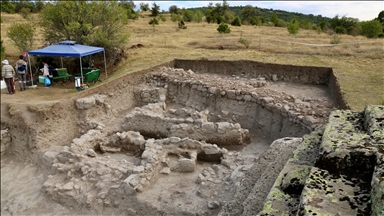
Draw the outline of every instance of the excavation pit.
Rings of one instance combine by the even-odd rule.
[[[51,199],[61,205],[56,214],[80,213],[158,215],[163,213],[177,215],[215,215],[227,212],[251,212],[245,205],[248,201],[239,194],[250,194],[253,190],[244,186],[247,182],[260,186],[263,193],[252,212],[261,211],[268,194],[281,171],[297,149],[306,139],[301,138],[306,134],[315,133],[325,125],[331,112],[339,108],[348,108],[339,90],[339,86],[331,68],[267,64],[249,61],[228,62],[222,61],[203,61],[175,60],[157,67],[122,77],[96,89],[91,88],[78,97],[53,103],[43,108],[29,106],[28,110],[41,124],[41,129],[28,127],[27,134],[31,137],[26,140],[20,138],[17,122],[8,117],[9,109],[2,108],[7,114],[2,115],[2,140],[13,137],[2,145],[5,163],[12,157],[34,164],[42,175],[34,187],[36,191],[42,191],[40,199]],[[302,179],[293,177],[294,185],[286,185],[287,194],[291,188],[304,188]],[[1,211],[6,214],[22,213],[7,203],[8,207]],[[308,157],[314,167],[319,154],[314,150]],[[254,183],[264,175],[266,183]],[[40,122],[40,114],[50,120]],[[38,214],[48,210],[35,208]],[[48,127],[58,130],[43,130]],[[233,203],[242,200],[242,205]],[[300,206],[296,203],[290,206]]]

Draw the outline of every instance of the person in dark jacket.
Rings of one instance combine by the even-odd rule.
[[[26,80],[27,68],[27,64],[24,60],[24,56],[22,55],[20,55],[15,67],[18,74],[18,80],[20,88],[20,91],[26,90]]]

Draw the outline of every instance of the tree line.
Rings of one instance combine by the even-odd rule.
[[[280,10],[264,9],[249,5],[232,7],[225,0],[221,3],[208,3],[207,7],[185,9],[174,5],[170,6],[168,12],[161,10],[160,6],[155,3],[151,5],[144,3],[139,4],[139,10],[135,10],[136,6],[132,0],[112,1],[72,1],[56,0],[52,1],[2,0],[1,11],[9,13],[19,13],[28,21],[14,24],[9,28],[7,35],[15,42],[15,46],[23,50],[28,50],[32,48],[34,33],[37,25],[42,26],[44,39],[49,44],[54,44],[61,40],[73,40],[81,44],[104,47],[108,55],[114,55],[116,48],[121,49],[129,38],[129,34],[123,32],[130,19],[138,19],[143,17],[142,12],[149,12],[152,18],[148,24],[153,25],[159,25],[159,21],[166,22],[165,13],[171,13],[171,21],[178,22],[179,28],[183,29],[187,28],[185,23],[192,22],[203,22],[219,24],[217,30],[221,33],[231,33],[228,25],[237,26],[246,25],[282,27],[286,28],[290,34],[297,34],[300,29],[312,29],[321,32],[356,35],[363,35],[369,38],[383,37],[384,11],[381,11],[376,19],[361,22],[355,18],[338,15],[332,18],[323,17],[319,15],[293,13]],[[30,20],[30,13],[38,13],[39,20]]]

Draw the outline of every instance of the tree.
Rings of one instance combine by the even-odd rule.
[[[172,14],[179,14],[179,10],[181,10],[175,5],[173,5],[169,7],[169,12]]]
[[[31,49],[32,48],[35,32],[35,28],[33,22],[24,22],[22,23],[18,22],[12,24],[7,31],[7,36],[12,40],[15,47],[19,48],[20,51],[26,51]]]
[[[273,26],[277,26],[277,25],[279,21],[279,19],[276,13],[273,13],[271,16],[271,22],[275,25]]]
[[[0,40],[0,48],[1,46],[0,55],[0,59],[4,59],[5,55],[5,47],[3,45],[3,40]]]
[[[383,30],[381,34],[380,33],[379,37],[384,37],[384,10],[379,13],[377,18],[375,19],[377,20],[382,24]]]
[[[110,52],[112,53],[115,48],[120,48],[129,39],[129,34],[123,32],[123,27],[127,22],[127,14],[123,7],[118,7],[118,3],[114,1],[59,1],[54,4],[47,4],[39,14],[41,22],[40,24],[43,28],[43,34],[46,40],[51,44],[63,40],[73,40],[80,44],[104,47],[107,54]]]
[[[326,25],[326,23],[327,22],[323,21],[320,23],[320,27],[323,32]]]
[[[257,25],[259,21],[259,16],[260,12],[257,8],[250,5],[248,5],[244,7],[241,12],[241,19],[244,25],[245,22],[250,24],[253,25]]]
[[[151,10],[151,16],[156,17],[159,15],[160,11],[160,6],[155,3],[154,2]]]
[[[136,6],[132,0],[124,0],[120,1],[118,5],[126,10],[127,16],[130,19],[138,19],[139,15],[139,12],[135,12],[134,8],[136,7]]]
[[[357,18],[350,18],[345,16],[345,15],[340,18],[337,14],[335,17],[331,19],[330,24],[331,27],[336,33],[341,34],[352,33],[355,27],[357,26],[358,20]]]
[[[158,19],[154,18],[150,20],[149,23],[149,24],[153,26],[153,32],[155,32],[156,31],[155,26],[155,25],[159,25]]]
[[[140,10],[143,11],[148,11],[149,9],[149,4],[147,3],[142,3],[144,2],[140,3]]]
[[[1,11],[4,12],[11,13],[15,13],[16,7],[17,6],[9,1],[11,0],[2,0],[1,5],[0,3]]]
[[[291,34],[297,34],[299,31],[299,24],[297,20],[295,19],[297,18],[293,18],[289,24],[287,30],[288,28],[288,32]]]
[[[136,6],[132,0],[120,0],[119,5],[119,6],[124,8],[127,9],[134,10],[134,9]]]
[[[39,0],[35,2],[35,10],[32,11],[36,13],[39,12],[44,8],[45,4],[44,4],[43,0]]]
[[[184,9],[183,12],[183,20],[187,22],[191,22],[194,18],[194,13],[190,10]]]
[[[216,22],[218,24],[223,23],[221,22],[229,23],[233,20],[235,16],[234,15],[229,9],[229,4],[224,0],[222,6],[220,3],[216,3],[215,7],[214,8],[212,3],[209,3],[208,8],[205,14],[207,22],[210,23],[214,23]]]
[[[366,36],[368,38],[377,38],[383,31],[383,27],[379,20],[374,19],[374,20],[369,21],[361,22],[361,31],[362,35]]]
[[[384,10],[382,10],[378,15],[378,17],[376,18],[380,23],[384,24]]]

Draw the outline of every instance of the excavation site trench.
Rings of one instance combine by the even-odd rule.
[[[321,136],[331,111],[348,108],[341,94],[337,80],[331,68],[269,64],[251,61],[215,61],[175,60],[146,70],[127,75],[101,86],[87,89],[74,97],[52,101],[43,101],[26,104],[5,102],[1,104],[1,215],[252,215],[261,214],[268,196],[283,169],[298,147],[303,144],[303,135]],[[285,189],[296,196],[289,208],[291,213],[296,213],[301,205],[299,199],[303,186],[292,181]],[[306,158],[314,164],[318,161],[319,145],[310,153],[306,153]],[[360,204],[362,208],[368,209],[368,205]],[[258,195],[249,195],[258,190]],[[363,210],[362,216],[369,210]]]

